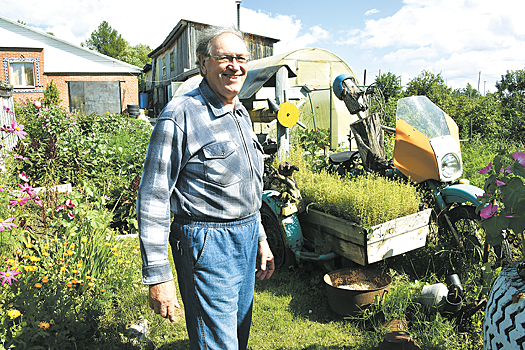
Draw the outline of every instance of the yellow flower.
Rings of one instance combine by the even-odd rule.
[[[78,262],[80,263],[77,263],[77,267],[79,268],[83,266],[82,262]]]
[[[113,254],[116,258],[117,257],[119,256],[119,252],[113,252]]]
[[[12,310],[9,310],[7,314],[8,314],[8,316],[12,319],[18,318],[21,314],[19,310],[14,309],[10,309]]]
[[[43,246],[44,251],[45,250],[49,250],[49,246]]]
[[[107,291],[104,289],[100,289],[101,294],[102,293],[105,293]]]
[[[110,250],[114,251],[117,251],[117,247],[114,247]]]
[[[75,237],[76,236],[76,232],[75,234],[74,232],[70,234],[71,237]]]
[[[16,264],[15,260],[13,259],[7,259],[6,262],[7,265],[11,265],[11,266]]]
[[[127,259],[126,262],[127,263],[129,263],[127,264],[131,263],[131,260]]]
[[[70,283],[67,283],[67,287],[72,287],[72,283],[68,282]]]
[[[123,261],[123,259],[118,259],[117,261],[120,265]]]
[[[86,243],[87,242],[87,238],[83,237],[82,236],[81,241],[82,243]]]
[[[107,241],[106,246],[110,247],[112,244],[108,242]]]
[[[32,245],[30,244],[25,244],[25,247],[28,249],[32,248]]]
[[[42,284],[40,283],[35,283],[34,287],[35,286],[37,288],[41,288],[42,286]]]
[[[86,279],[89,280],[91,279],[91,276],[86,276]]]
[[[71,248],[71,250],[75,248],[75,244],[71,244],[69,248],[70,250]]]
[[[40,258],[32,256],[29,258],[31,260],[29,261],[36,262],[40,261]]]
[[[74,252],[72,250],[68,249],[67,251],[66,249],[66,253],[69,255],[74,255]]]
[[[71,272],[74,274],[78,273],[78,270],[73,269]]]
[[[47,257],[51,256],[49,255],[51,254],[47,252],[43,252],[42,254]]]
[[[47,283],[49,281],[47,277],[44,277],[42,280],[43,283]]]
[[[65,271],[68,269],[64,266],[62,266],[61,269],[61,271]]]
[[[30,272],[35,271],[36,269],[36,267],[34,266],[24,266],[25,271]]]
[[[89,287],[93,287],[94,285],[94,283],[93,282],[89,282],[88,285]]]
[[[19,250],[17,250],[16,253],[18,255],[20,255],[22,252]]]
[[[37,326],[45,330],[47,330],[50,326],[51,325],[47,322],[43,321]]]
[[[76,284],[78,283],[78,280],[74,279],[71,279],[71,283]]]

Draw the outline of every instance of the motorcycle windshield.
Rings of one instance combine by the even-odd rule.
[[[403,120],[413,128],[421,133],[430,139],[451,134],[443,111],[435,105],[425,96],[413,96],[400,99],[397,105],[397,118]]]

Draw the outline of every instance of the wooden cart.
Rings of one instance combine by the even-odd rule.
[[[369,228],[362,227],[357,224],[317,210],[310,209],[299,216],[304,239],[311,242],[315,242],[316,250],[321,249],[320,253],[326,253],[330,251],[364,266],[394,256],[399,255],[424,246],[429,229],[431,209],[427,209],[413,214],[389,221],[379,225]]]

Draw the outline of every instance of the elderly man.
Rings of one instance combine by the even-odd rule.
[[[270,277],[274,270],[273,256],[267,243],[259,212],[261,204],[263,168],[262,149],[252,129],[248,113],[237,98],[247,74],[248,52],[241,33],[233,29],[213,27],[201,32],[196,51],[201,74],[203,79],[198,88],[171,101],[164,109],[158,119],[150,140],[137,201],[137,209],[143,266],[143,283],[149,285],[149,305],[157,313],[173,322],[175,318],[174,309],[179,307],[171,267],[168,261],[168,239],[172,249],[192,349],[246,349],[250,326],[255,278],[264,279]],[[170,229],[170,211],[174,215]]]

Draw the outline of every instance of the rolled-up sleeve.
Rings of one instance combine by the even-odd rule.
[[[174,278],[168,258],[168,248],[170,228],[170,198],[177,179],[181,162],[182,146],[185,136],[172,119],[159,117],[152,133],[145,161],[136,204],[140,243],[142,258],[142,272],[144,284],[154,284],[164,282]]]

